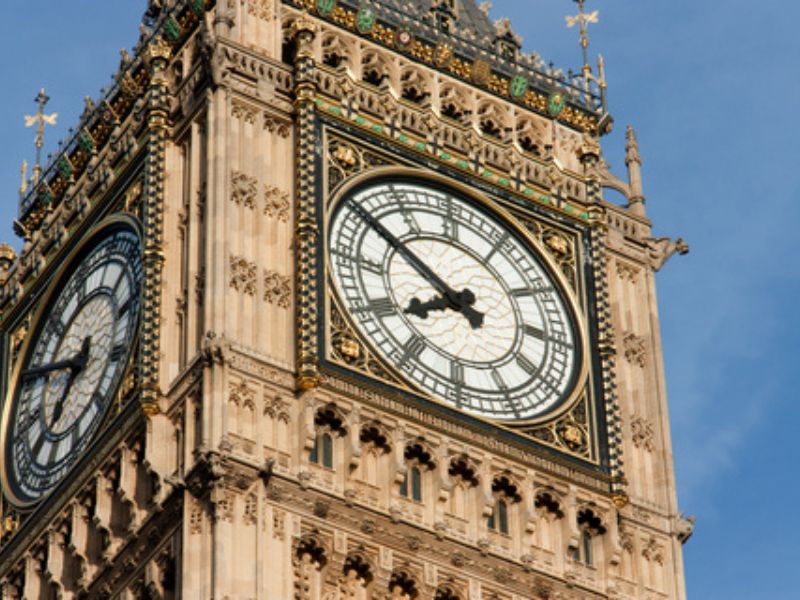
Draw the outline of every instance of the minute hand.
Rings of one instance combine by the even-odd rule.
[[[451,308],[461,312],[467,318],[474,329],[480,328],[483,322],[484,314],[476,310],[462,300],[462,296],[452,288],[424,263],[419,257],[358,203],[351,198],[350,202],[357,214],[377,233],[382,237],[405,258],[408,263],[421,275],[431,283],[436,290],[446,298]]]
[[[75,359],[71,359],[54,362],[46,365],[31,368],[21,372],[21,377],[23,381],[26,381],[43,375],[55,370],[74,369],[77,365]]]

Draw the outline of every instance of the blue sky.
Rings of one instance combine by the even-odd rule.
[[[624,173],[624,128],[629,122],[636,127],[642,153],[645,191],[656,234],[685,238],[691,246],[690,255],[672,258],[657,278],[681,510],[698,516],[697,532],[684,549],[689,598],[707,600],[796,599],[794,566],[800,532],[794,508],[800,499],[798,434],[800,414],[795,376],[800,369],[800,317],[794,305],[800,294],[796,223],[800,220],[800,131],[796,112],[800,99],[800,6],[783,0],[744,1],[673,0],[662,2],[587,0],[588,10],[600,9],[600,24],[592,26],[590,53],[602,52],[607,68],[609,107],[616,120],[616,130],[604,140],[605,156],[619,174]],[[119,49],[134,44],[145,0],[30,0],[6,5],[0,25],[0,50],[4,91],[0,99],[0,239],[18,246],[11,229],[18,201],[19,166],[23,158],[33,163],[33,131],[23,127],[23,115],[35,113],[34,96],[43,85],[52,99],[47,110],[59,113],[59,124],[48,133],[46,152],[77,122],[85,95],[97,96],[119,64]],[[575,12],[575,4],[566,0],[494,0],[493,17],[509,16],[525,47],[565,68],[579,68],[581,62],[576,29],[565,29],[564,15]]]

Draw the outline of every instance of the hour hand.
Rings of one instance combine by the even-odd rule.
[[[71,374],[75,375],[87,366],[91,344],[91,337],[87,336],[83,341],[81,349],[76,355],[71,358],[35,367],[22,371],[20,375],[23,382],[43,376],[53,371],[70,369]]]
[[[412,314],[421,318],[426,319],[430,311],[444,310],[450,307],[450,303],[446,297],[438,296],[425,302],[421,302],[417,297],[412,298],[408,307],[404,311],[405,314]]]
[[[472,307],[475,301],[475,296],[473,292],[467,288],[460,292],[456,292],[448,288],[448,292],[425,302],[421,302],[418,298],[414,297],[403,313],[416,315],[423,319],[427,318],[429,312],[433,311],[449,309],[462,313],[467,319],[473,329],[479,329],[483,324],[484,318],[484,314],[476,310]]]

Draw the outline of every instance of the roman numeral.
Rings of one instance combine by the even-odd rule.
[[[499,389],[503,390],[507,390],[507,386],[505,382],[497,369],[492,369],[491,376],[495,384]]]
[[[452,362],[450,368],[451,381],[453,385],[456,404],[457,407],[460,407],[462,402],[462,389],[464,385],[464,368],[462,364],[456,362]]]
[[[129,295],[129,297],[118,310],[118,316],[121,317],[125,315],[130,309],[133,301],[133,297]]]
[[[541,294],[546,294],[552,292],[554,288],[542,286],[533,288],[528,287],[522,288],[518,288],[511,290],[511,294],[516,297],[520,297],[531,296]]]
[[[55,443],[51,444],[50,451],[47,460],[47,464],[51,464],[55,463],[57,456],[58,450],[60,445],[60,441],[59,443]]]
[[[383,274],[383,266],[379,263],[371,260],[364,257],[359,257],[359,264],[363,269],[379,275]]]
[[[34,460],[38,460],[38,456],[43,446],[45,441],[45,435],[40,435],[34,442],[33,446],[31,448],[31,455]]]
[[[444,235],[454,241],[459,241],[459,225],[457,221],[453,220],[452,214],[447,216],[443,218],[443,229]]]
[[[519,354],[516,359],[517,364],[521,368],[527,373],[532,376],[536,375],[538,370],[534,364],[525,356],[521,354]]]
[[[398,364],[403,365],[411,359],[419,360],[421,353],[425,350],[426,346],[424,340],[420,337],[416,335],[412,335],[406,342],[403,347],[404,352],[403,355],[398,362]]]
[[[397,308],[392,300],[388,298],[372,299],[368,301],[368,309],[380,318],[384,318],[396,315],[398,311]]]
[[[112,362],[118,362],[124,355],[127,349],[126,344],[120,343],[113,347],[109,356]]]
[[[546,337],[544,330],[528,324],[524,324],[523,329],[525,334],[536,338],[545,341]]]
[[[484,260],[488,262],[497,251],[506,243],[509,238],[510,234],[508,232],[504,232],[499,238],[497,238],[492,249],[486,256]]]

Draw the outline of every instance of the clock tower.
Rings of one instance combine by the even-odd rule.
[[[681,547],[693,530],[677,507],[653,276],[671,255],[689,250],[682,241],[654,237],[646,214],[636,134],[628,128],[625,180],[611,173],[601,153],[600,138],[611,130],[602,63],[569,76],[527,53],[507,20],[489,21],[487,6],[463,0],[150,0],[134,52],[124,54],[112,89],[88,106],[60,154],[25,183],[15,231],[25,239],[19,255],[0,247],[0,341],[2,352],[0,447],[0,598],[42,600],[59,598],[285,600],[685,599]],[[587,24],[596,20],[577,2],[584,50]],[[608,188],[625,196],[624,206],[605,199]]]

